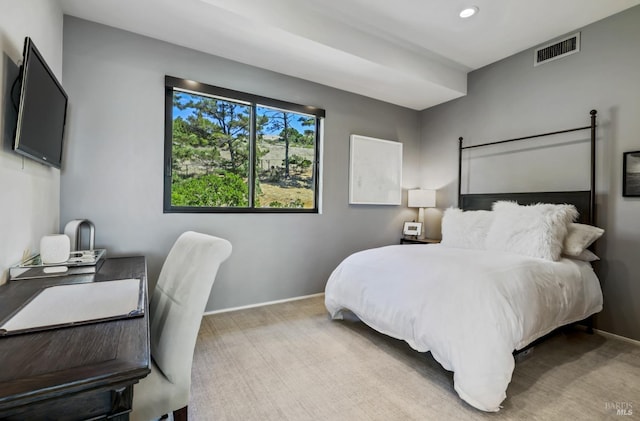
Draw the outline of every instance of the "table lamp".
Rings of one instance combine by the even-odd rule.
[[[418,215],[418,220],[422,225],[421,232],[418,238],[423,239],[424,237],[424,208],[435,207],[436,203],[436,190],[420,189],[414,189],[408,191],[408,207],[419,208]]]

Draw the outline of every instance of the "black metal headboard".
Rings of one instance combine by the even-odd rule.
[[[595,170],[596,110],[590,110],[590,125],[588,126],[540,134],[505,140],[463,147],[463,138],[459,137],[459,161],[458,184],[458,206],[465,210],[490,210],[495,201],[505,200],[516,201],[520,204],[524,205],[538,203],[573,204],[579,212],[579,222],[595,225],[596,221],[595,194]],[[590,164],[590,190],[584,191],[554,192],[515,193],[461,194],[462,176],[462,150],[517,141],[588,129],[591,131],[590,147],[591,151]]]
[[[590,191],[571,191],[567,192],[546,192],[524,193],[501,193],[479,194],[467,194],[461,195],[461,199],[460,208],[466,210],[491,210],[493,203],[497,201],[515,201],[522,205],[526,205],[540,203],[565,204],[571,204],[575,206],[579,213],[579,222],[587,224],[592,224],[590,205]]]

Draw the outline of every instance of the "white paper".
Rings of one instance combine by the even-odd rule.
[[[33,299],[0,327],[8,332],[51,326],[79,323],[128,315],[138,309],[141,279],[124,279],[120,280],[59,285],[45,288]]]

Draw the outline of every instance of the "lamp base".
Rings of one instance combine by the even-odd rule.
[[[442,210],[435,208],[430,208],[425,210],[425,222],[424,228],[425,238],[431,239],[438,240],[442,238],[441,232]]]
[[[424,215],[424,208],[420,207],[418,213],[418,221],[421,225],[420,234],[416,237],[421,240],[425,238],[424,234],[425,230]]]

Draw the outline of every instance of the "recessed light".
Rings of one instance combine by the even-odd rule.
[[[476,6],[471,6],[473,7],[468,7],[462,10],[459,15],[462,18],[468,18],[474,16],[479,10],[480,9]]]

